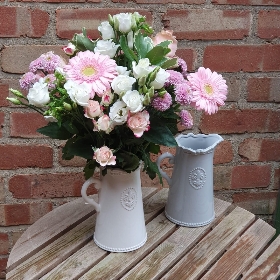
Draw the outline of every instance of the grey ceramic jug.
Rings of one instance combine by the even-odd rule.
[[[169,153],[165,153],[158,157],[157,164],[161,174],[167,181],[170,187],[165,211],[166,217],[173,222],[182,226],[195,227],[202,226],[210,223],[215,218],[213,188],[213,157],[215,148],[223,139],[219,134],[208,134],[210,135],[200,134],[194,135],[193,132],[185,135],[181,134],[176,137],[177,144],[175,156]],[[174,163],[173,171],[171,179],[160,167],[160,162],[165,158],[169,158],[170,163]]]

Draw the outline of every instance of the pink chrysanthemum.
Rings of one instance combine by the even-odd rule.
[[[181,105],[188,105],[191,103],[192,99],[192,92],[191,88],[186,81],[185,82],[175,85],[175,101],[176,101]]]
[[[55,83],[56,78],[54,74],[49,74],[44,77],[44,81],[48,84],[48,89],[52,90],[55,89],[56,86]]]
[[[192,98],[192,103],[194,107],[198,110],[203,110],[209,115],[217,112],[219,106],[223,105],[226,98],[227,92],[227,87],[226,82],[220,74],[213,72],[208,68],[200,67],[196,73],[191,74],[187,77],[190,83],[191,87],[193,91]]]
[[[183,83],[185,81],[184,78],[181,73],[173,70],[166,70],[170,75],[166,81],[164,85],[166,88],[166,86],[175,85],[181,83]]]
[[[95,93],[102,97],[102,94],[110,89],[110,84],[112,81],[118,74],[116,70],[116,64],[115,60],[109,58],[109,56],[91,52],[88,50],[84,52],[80,52],[74,57],[69,60],[69,64],[64,67],[64,69],[68,78],[78,83],[82,83],[84,82],[90,84],[92,88],[91,98],[94,98]]]
[[[27,73],[23,75],[19,81],[20,87],[25,90],[29,90],[36,82],[38,82],[41,77],[38,75],[31,72],[27,72]]]
[[[180,113],[181,120],[181,124],[187,128],[192,128],[193,124],[193,119],[191,114],[186,110],[182,110]]]
[[[156,110],[161,111],[165,111],[170,108],[170,107],[172,103],[172,99],[171,95],[167,92],[162,97],[158,96],[155,97],[152,102],[152,105]]]
[[[187,65],[185,61],[186,60],[182,60],[184,59],[178,57],[177,60],[178,65],[184,78],[187,78],[187,73],[188,75],[187,70]]]

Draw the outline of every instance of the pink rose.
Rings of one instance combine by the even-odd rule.
[[[113,154],[112,150],[107,147],[108,146],[103,146],[103,147],[96,149],[94,153],[93,159],[97,161],[101,166],[111,165],[115,165],[116,163],[115,158],[116,160],[116,156],[113,156]]]
[[[177,41],[175,36],[173,36],[173,31],[171,30],[163,30],[159,33],[157,33],[155,37],[152,37],[153,44],[156,46],[157,45],[164,41],[172,41],[172,43],[170,43],[168,47],[172,50],[167,54],[168,57],[172,57],[174,56],[177,49]]]
[[[105,94],[102,95],[102,99],[101,103],[105,106],[107,106],[111,104],[113,100],[114,96],[112,92],[110,90],[103,93]]]
[[[76,48],[74,44],[70,43],[67,44],[69,45],[62,47],[64,48],[62,48],[65,53],[70,56],[74,54],[76,50]]]
[[[144,131],[148,131],[150,127],[149,114],[147,111],[142,111],[144,112],[139,112],[135,114],[130,116],[127,122],[128,126],[133,132],[135,136],[139,138],[140,137],[143,135]]]
[[[112,121],[111,121],[109,116],[108,115],[105,115],[101,116],[96,122],[94,119],[94,124],[97,131],[101,131],[99,130],[106,132],[107,134],[111,132],[113,128]]]
[[[88,102],[88,106],[85,107],[85,112],[84,116],[88,118],[92,118],[91,119],[96,117],[100,115],[102,111],[101,112],[101,107],[99,103],[99,102],[93,100],[89,100]]]

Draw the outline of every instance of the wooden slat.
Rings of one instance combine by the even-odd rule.
[[[270,245],[258,259],[254,262],[252,266],[244,275],[242,279],[247,280],[263,279],[270,280],[276,280],[280,274],[280,236],[278,236]]]
[[[54,242],[43,248],[38,252],[30,256],[28,260],[24,261],[15,268],[7,273],[7,279],[28,279],[26,280],[38,279],[38,277],[41,277],[59,264],[76,251],[87,243],[92,237],[94,231],[95,223],[95,219],[96,217],[95,214],[89,218],[78,225],[63,235],[57,238]],[[156,191],[156,188],[145,188],[142,193],[143,193],[143,200],[144,200]],[[89,206],[93,208],[91,205],[84,205],[84,201],[80,208]],[[65,205],[76,204],[76,200]],[[21,276],[26,278],[17,278]],[[40,223],[44,227],[45,229],[45,225]],[[47,222],[48,220],[43,219]]]
[[[230,248],[221,258],[209,271],[202,279],[205,280],[216,280],[229,279],[233,280],[238,278],[242,273],[247,266],[252,262],[255,257],[264,247],[273,236],[276,230],[259,218]],[[257,279],[267,279],[265,278],[259,278],[259,275]]]
[[[14,246],[9,256],[7,267],[7,271],[9,271],[35,253],[41,250],[45,246],[49,244],[64,233],[66,231],[78,224],[80,221],[84,220],[90,216],[93,215],[94,211],[93,207],[90,205],[85,205],[84,199],[80,198],[69,203],[63,205],[55,209],[44,216],[27,229],[18,240]]]
[[[226,217],[208,234],[188,253],[161,279],[168,279],[172,280],[177,279],[184,280],[197,279],[205,270],[209,266],[221,255],[224,251],[250,223],[252,223],[255,217],[253,214],[241,208],[237,207]],[[222,278],[225,279],[233,279],[229,278]],[[212,278],[216,280],[218,278]]]
[[[230,203],[217,199],[215,199],[215,206],[216,220],[211,224],[202,227],[192,228],[185,227],[181,227],[169,237],[161,244],[154,250],[144,259],[129,271],[122,279],[128,280],[143,279],[157,279],[162,276],[164,272],[168,271],[174,264],[179,259],[201,238],[226,211],[230,205]]]

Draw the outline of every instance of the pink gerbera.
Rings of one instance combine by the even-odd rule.
[[[110,89],[110,83],[118,74],[116,70],[116,64],[115,60],[109,58],[109,56],[91,52],[88,50],[84,52],[79,52],[76,56],[70,59],[68,65],[65,66],[64,69],[69,79],[70,79],[80,84],[84,82],[90,84],[92,88],[91,98],[94,98],[95,92],[98,96],[102,96],[102,94]]]
[[[209,115],[217,112],[219,106],[226,104],[224,102],[226,98],[227,92],[227,87],[225,79],[219,73],[213,72],[208,68],[200,67],[196,73],[191,74],[187,77],[190,83],[190,85],[193,91],[192,96],[192,103],[195,108],[199,110],[203,110]]]

